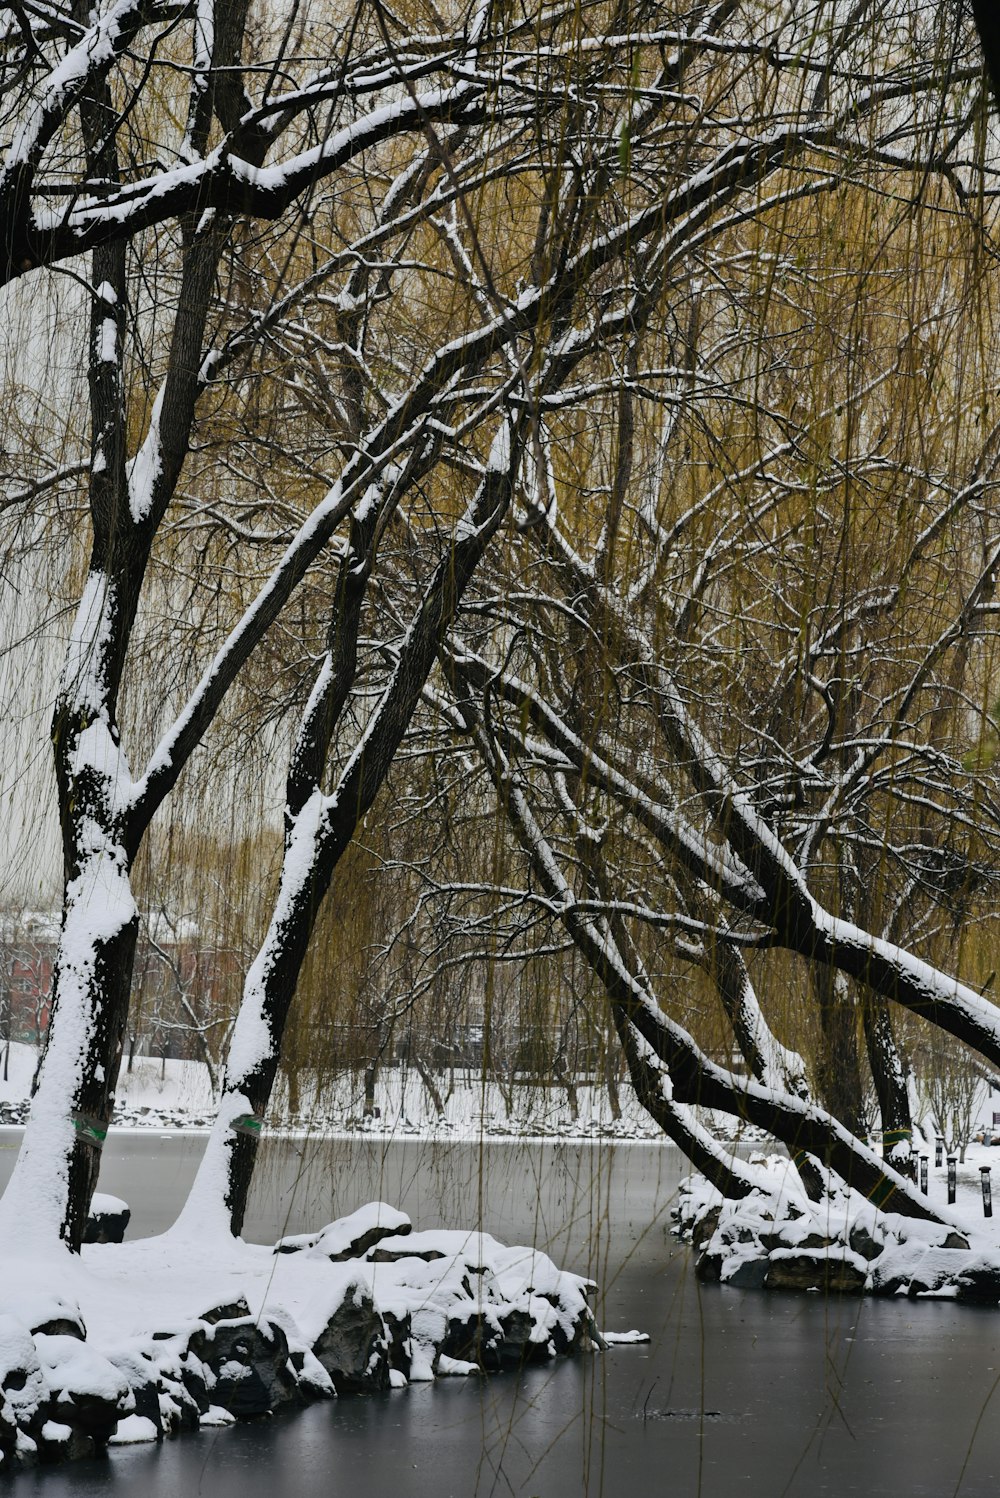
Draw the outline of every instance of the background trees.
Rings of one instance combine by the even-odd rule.
[[[478,6],[450,17],[363,7],[344,20],[297,7],[251,27],[246,7],[119,2],[103,10],[26,12],[3,32],[4,103],[11,141],[0,183],[6,280],[65,273],[78,295],[65,309],[66,388],[86,389],[86,416],[68,422],[57,463],[43,440],[21,441],[8,508],[31,570],[39,539],[23,518],[70,511],[72,539],[37,567],[78,596],[52,722],[66,899],[52,1023],[23,1152],[2,1212],[78,1243],[112,1105],[133,980],[142,879],[155,886],[158,827],[232,818],[234,841],[283,822],[275,880],[234,949],[255,945],[229,1054],[217,1128],[190,1211],[224,1211],[237,1230],[300,972],[329,883],[366,816],[392,817],[380,792],[422,698],[446,728],[416,726],[429,753],[461,756],[426,795],[415,770],[393,778],[396,795],[485,812],[490,781],[544,879],[486,919],[495,958],[505,921],[562,922],[514,949],[536,962],[567,947],[604,987],[634,1076],[683,1139],[721,1173],[699,1125],[666,1100],[657,1064],[695,1054],[658,1020],[662,978],[691,962],[707,975],[784,1131],[827,1127],[802,1111],[810,1082],[843,1126],[826,1137],[848,1170],[860,1113],[859,1013],[886,1124],[905,1132],[905,1093],[884,1000],[895,999],[1000,1058],[993,1008],[896,949],[904,940],[941,959],[993,879],[995,795],[990,758],[993,434],[989,412],[990,276],[954,268],[959,235],[974,267],[987,233],[992,178],[977,147],[982,71],[955,19],[909,7],[748,11],[731,0],[710,7],[594,6],[568,13]],[[758,951],[781,946],[808,963],[820,1043],[757,1000]],[[496,868],[469,879],[467,841],[437,835],[421,871],[473,901],[491,893]]]

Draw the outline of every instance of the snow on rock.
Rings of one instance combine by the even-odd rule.
[[[362,1207],[348,1216],[328,1225],[317,1234],[292,1235],[281,1239],[274,1249],[276,1253],[308,1252],[313,1256],[336,1262],[360,1256],[385,1237],[408,1235],[413,1225],[405,1214],[383,1202],[373,1202]]]
[[[86,1328],[78,1302],[39,1286],[18,1297],[16,1312],[19,1321],[34,1334],[40,1333],[70,1335],[82,1341],[86,1339]]]
[[[452,1358],[442,1353],[438,1359],[438,1376],[446,1376],[461,1377],[480,1374],[482,1370],[477,1363]]]
[[[112,1429],[120,1414],[132,1412],[135,1401],[130,1388],[122,1373],[105,1357],[85,1342],[71,1336],[40,1333],[34,1336],[34,1343],[49,1390],[55,1393],[57,1402],[87,1407],[92,1410],[95,1421],[103,1421],[106,1411],[113,1414]]]
[[[0,1298],[0,1462],[6,1466],[56,1461],[208,1426],[216,1426],[343,1394],[389,1390],[441,1376],[464,1376],[604,1346],[587,1302],[592,1282],[560,1270],[545,1254],[528,1247],[507,1247],[482,1231],[414,1233],[406,1215],[378,1201],[321,1230],[270,1248],[223,1236],[170,1233],[152,1239],[86,1246],[81,1254],[40,1263],[27,1252],[8,1255]]]
[[[118,1214],[129,1211],[128,1204],[122,1199],[106,1193],[95,1193],[92,1198],[91,1211],[92,1215],[105,1214]]]
[[[593,1282],[558,1270],[545,1254],[527,1247],[506,1247],[484,1232],[437,1231],[412,1234],[402,1241],[379,1245],[367,1254],[377,1271],[378,1304],[398,1320],[410,1319],[411,1380],[434,1372],[436,1354],[471,1362],[488,1371],[601,1345],[587,1301]]]
[[[110,1438],[109,1444],[114,1445],[135,1444],[158,1441],[160,1433],[158,1426],[149,1418],[133,1414],[125,1417],[119,1421],[114,1433]]]
[[[696,1252],[696,1272],[701,1279],[748,1289],[770,1288],[831,1293],[934,1296],[984,1304],[1000,1304],[1000,1247],[979,1228],[968,1223],[923,1221],[877,1210],[867,1199],[827,1173],[821,1200],[810,1200],[790,1159],[775,1156],[755,1161],[766,1183],[739,1201],[726,1200],[701,1177],[691,1176],[680,1187],[680,1205],[673,1211],[679,1236],[691,1242]]]
[[[0,1438],[6,1447],[6,1438],[17,1429],[27,1432],[34,1423],[48,1392],[42,1368],[32,1335],[22,1322],[10,1315],[0,1314],[0,1417]]]
[[[135,1400],[127,1383],[109,1361],[75,1335],[33,1334],[20,1318],[0,1313],[0,1448],[4,1462],[30,1463],[39,1459],[50,1461],[91,1454],[106,1444],[122,1415],[133,1409]]]
[[[98,1243],[119,1243],[123,1241],[124,1235],[131,1217],[131,1211],[127,1203],[119,1198],[104,1193],[95,1193],[92,1200],[90,1212],[84,1231],[83,1242],[87,1244]]]
[[[224,1427],[236,1423],[235,1417],[227,1410],[219,1406],[213,1405],[202,1415],[200,1423],[202,1427]]]

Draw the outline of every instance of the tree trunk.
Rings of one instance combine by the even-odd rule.
[[[363,1077],[364,1087],[364,1094],[363,1117],[373,1117],[375,1113],[375,1090],[379,1065],[379,1060],[377,1056],[370,1059],[364,1069]]]
[[[617,1061],[610,1039],[606,1037],[604,1045],[603,1067],[605,1084],[613,1119],[617,1121],[621,1119],[622,1114],[617,1072],[618,1068]]]
[[[579,1115],[579,1109],[577,1093],[574,1077],[567,1066],[565,1056],[560,1052],[555,1058],[553,1065],[553,1078],[565,1090],[572,1117],[575,1121]]]
[[[35,1079],[29,1120],[11,1179],[0,1203],[0,1226],[23,1237],[27,1233],[50,1242],[62,1237],[72,1249],[79,1249],[99,1171],[100,1157],[113,1109],[113,1086],[122,1053],[129,986],[139,923],[123,859],[103,848],[67,887],[65,918],[56,967],[48,1038]]]
[[[912,1149],[912,1120],[906,1080],[892,1028],[888,1005],[880,996],[866,988],[862,990],[862,1012],[865,1041],[880,1111],[885,1157],[903,1174],[916,1179],[916,1162]]]
[[[864,1102],[858,1051],[858,1019],[856,1002],[849,981],[843,973],[824,966],[816,966],[812,975],[820,1022],[820,1048],[816,1071],[819,1096],[825,1108],[850,1132],[860,1137],[864,1131]]]
[[[439,1120],[445,1117],[445,1106],[439,1090],[429,1069],[418,1052],[411,1051],[410,1058],[434,1106]]]
[[[356,750],[348,760],[334,793],[326,797],[319,786],[331,735],[353,668],[353,640],[360,611],[359,599],[339,636],[346,659],[344,682],[333,665],[337,640],[332,640],[305,711],[287,782],[285,849],[277,896],[267,936],[247,976],[242,1003],[233,1030],[217,1119],[177,1228],[183,1233],[204,1222],[240,1233],[264,1120],[274,1082],[284,1030],[314,924],[336,866],[381,788],[425,685],[441,643],[473,573],[510,504],[527,426],[522,416],[513,431],[505,419],[495,439],[484,476],[430,582],[408,630],[392,676]],[[349,557],[345,576],[363,581]]]

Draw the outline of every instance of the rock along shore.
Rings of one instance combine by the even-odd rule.
[[[727,1201],[699,1175],[682,1182],[673,1216],[678,1237],[692,1244],[699,1279],[745,1289],[775,1289],[843,1294],[950,1298],[980,1305],[1000,1305],[1000,1249],[991,1233],[956,1216],[954,1222],[932,1223],[878,1211],[869,1201],[830,1176],[821,1201],[809,1200],[787,1156],[752,1160],[762,1184],[741,1201]]]
[[[110,1444],[161,1440],[182,1431],[254,1418],[317,1400],[388,1389],[441,1376],[476,1375],[604,1346],[588,1303],[593,1282],[559,1270],[545,1254],[527,1247],[507,1247],[482,1231],[414,1232],[408,1217],[383,1203],[374,1203],[318,1232],[286,1238],[270,1249],[241,1242],[203,1244],[170,1236],[128,1243],[100,1243],[46,1266],[26,1260],[11,1265],[0,1301],[0,1456],[3,1468],[63,1461],[97,1453]]]

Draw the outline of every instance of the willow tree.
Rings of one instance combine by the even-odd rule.
[[[64,859],[64,915],[48,1041],[36,1081],[30,1122],[2,1211],[7,1223],[79,1244],[111,1111],[126,1021],[138,921],[129,875],[150,823],[215,720],[233,684],[298,584],[352,515],[369,550],[448,414],[447,386],[475,368],[481,350],[510,339],[502,318],[466,346],[422,349],[411,387],[345,448],[345,433],[332,433],[325,452],[334,471],[315,465],[305,514],[282,515],[277,527],[247,529],[244,485],[222,528],[246,541],[238,567],[251,577],[249,605],[231,618],[217,650],[202,653],[200,677],[160,716],[158,741],[133,775],[127,739],[149,737],[121,718],[122,685],[149,665],[136,630],[165,536],[193,507],[180,476],[196,476],[195,510],[213,516],[229,472],[189,461],[207,411],[252,350],[335,271],[355,273],[357,304],[341,306],[343,348],[352,344],[348,326],[383,296],[376,265],[387,227],[402,236],[415,200],[432,193],[416,216],[444,209],[459,196],[438,154],[490,117],[489,98],[502,75],[488,9],[403,49],[377,18],[345,29],[295,8],[275,28],[263,68],[246,41],[246,5],[178,7],[127,0],[96,14],[91,9],[12,16],[3,34],[4,106],[12,140],[0,180],[5,282],[90,255],[75,332],[89,387],[86,478],[91,554],[55,705],[53,736]],[[290,263],[280,296],[254,304],[236,295],[244,223],[252,216],[301,229],[308,189],[335,176],[343,192],[358,187],[352,164],[363,159],[371,173],[380,150],[391,171],[382,214],[371,215],[367,190],[334,221],[319,264]],[[314,67],[316,44],[329,52],[329,67]],[[539,315],[536,306],[514,321],[526,329]],[[494,171],[487,150],[477,158],[487,179]],[[401,141],[406,165],[391,169]]]
[[[550,459],[552,423],[604,432],[608,396],[617,393],[609,485],[582,498],[595,555],[569,592],[584,629],[608,634],[631,479],[632,431],[640,405],[662,422],[702,379],[685,352],[703,284],[729,283],[739,226],[836,192],[866,163],[960,174],[975,63],[951,59],[943,113],[940,78],[953,39],[906,5],[833,17],[740,6],[596,6],[572,12],[476,6],[450,20],[419,9],[358,11],[345,23],[297,5],[275,11],[250,46],[246,5],[119,0],[102,10],[17,9],[2,32],[3,108],[11,141],[0,178],[3,282],[71,270],[83,294],[74,330],[90,399],[83,474],[90,554],[52,722],[64,863],[64,917],[50,1033],[21,1154],[0,1213],[6,1224],[78,1245],[110,1114],[125,1028],[138,920],[130,873],[152,823],[269,639],[300,637],[315,653],[296,673],[281,874],[268,932],[248,975],[223,1087],[220,1116],[194,1200],[238,1226],[294,988],[331,873],[376,797],[470,581],[502,528],[512,549],[511,502],[522,470],[534,486],[517,513],[541,537],[559,536],[560,471]],[[161,567],[174,575],[156,594],[198,663],[153,726],[124,711],[131,682],[150,670],[141,624]],[[767,876],[797,933],[807,900],[756,822],[732,851],[758,883]],[[211,526],[226,537],[222,574],[241,583],[213,593],[196,539],[175,567],[177,539]],[[657,587],[669,540],[653,507],[640,505],[636,525],[647,537],[648,587]],[[282,435],[262,434],[253,476],[245,470],[260,398],[276,407]],[[739,797],[705,783],[696,790],[711,815],[729,817]],[[292,598],[313,580],[326,598],[297,618]],[[294,493],[266,478],[265,454],[296,475]],[[74,481],[41,468],[32,485]],[[206,610],[212,629],[191,629],[193,609]]]
[[[961,940],[970,923],[994,920],[1000,827],[994,757],[997,429],[990,411],[997,289],[980,256],[987,223],[968,216],[968,160],[936,177],[917,152],[873,153],[862,171],[859,146],[851,177],[812,209],[766,206],[715,248],[704,228],[691,260],[674,259],[670,321],[645,320],[597,421],[586,427],[545,410],[536,482],[525,490],[520,579],[496,584],[441,656],[450,691],[434,698],[447,732],[472,741],[531,868],[519,902],[509,885],[501,891],[508,941],[551,946],[561,927],[607,993],[639,1093],[697,1164],[734,1195],[750,1189],[744,1171],[721,1157],[689,1108],[721,1107],[824,1159],[848,1179],[905,1211],[926,1212],[910,1185],[856,1140],[857,1112],[840,1121],[831,1076],[836,1060],[870,1068],[897,1163],[905,1165],[909,1107],[889,1005],[910,1011],[998,1062],[1000,1019]],[[678,1019],[670,979],[679,962],[706,971],[748,1066],[744,1075],[710,1057]],[[442,890],[458,941],[475,941],[496,892],[472,874]],[[822,1039],[812,1069],[799,1056],[818,1006]],[[768,1024],[758,988],[792,990]],[[665,365],[671,372],[658,404],[641,399]],[[960,153],[966,100],[957,96],[953,145]],[[903,218],[887,205],[902,198],[918,205]],[[967,963],[968,983],[949,976],[952,961]]]

